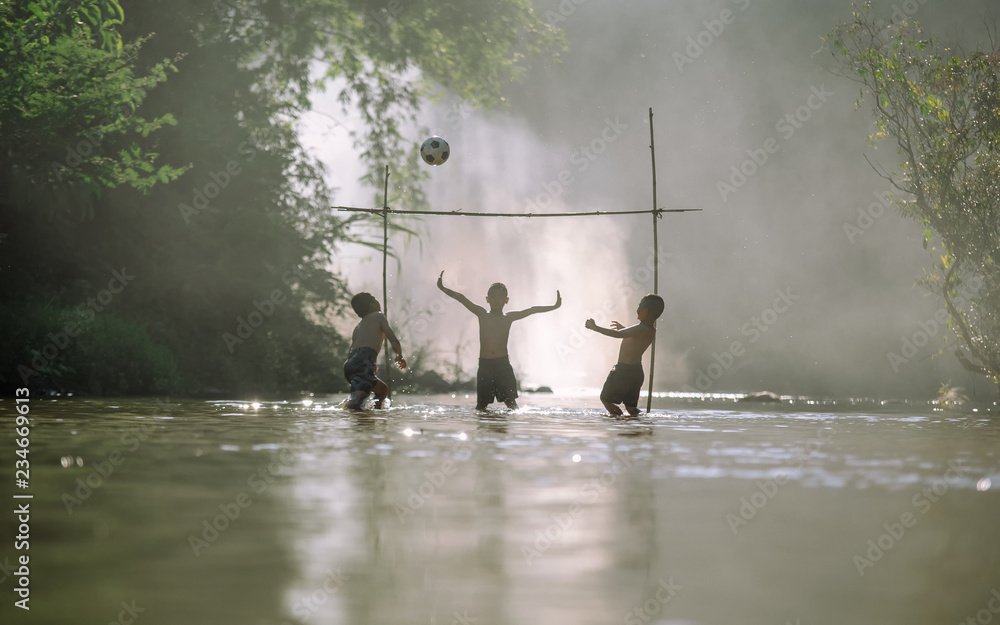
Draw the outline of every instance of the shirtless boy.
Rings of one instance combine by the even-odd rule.
[[[517,409],[517,383],[509,360],[507,346],[509,333],[512,322],[533,314],[555,310],[561,306],[561,297],[558,290],[555,304],[550,306],[535,306],[521,311],[503,312],[504,305],[509,301],[506,286],[501,283],[495,283],[489,287],[486,299],[490,310],[471,302],[465,295],[443,286],[443,270],[438,278],[437,285],[445,294],[461,303],[479,319],[480,351],[479,369],[477,375],[477,410],[483,410],[496,399],[505,403],[509,409]]]
[[[345,407],[354,410],[360,410],[365,401],[372,392],[376,396],[375,408],[381,408],[384,399],[388,393],[388,386],[381,380],[376,377],[376,361],[383,342],[387,337],[395,355],[395,361],[400,369],[405,369],[406,364],[403,358],[400,342],[388,324],[387,318],[381,312],[380,305],[374,296],[363,291],[352,298],[351,307],[362,318],[353,331],[351,349],[347,360],[344,365],[344,376],[350,384],[350,396]]]
[[[664,311],[664,301],[659,295],[649,294],[642,298],[636,312],[639,323],[626,328],[616,321],[611,321],[611,328],[604,328],[597,325],[593,319],[586,319],[585,327],[613,338],[622,338],[618,361],[609,374],[602,390],[600,398],[605,407],[612,415],[619,416],[623,414],[617,404],[622,403],[632,417],[640,414],[637,406],[644,375],[641,363],[641,358],[655,336],[655,321]]]

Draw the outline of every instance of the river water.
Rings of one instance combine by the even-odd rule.
[[[527,395],[520,410],[476,414],[473,397],[399,396],[389,410],[351,414],[337,407],[344,397],[254,404],[239,401],[42,399],[31,401],[30,613],[14,608],[14,518],[8,511],[4,519],[2,622],[160,624],[527,624],[859,624],[1000,622],[1000,420],[994,414],[940,412],[927,405],[866,406],[797,401],[775,406],[659,398],[652,414],[624,420],[607,417],[594,398]],[[2,400],[3,499],[14,494],[13,401]]]

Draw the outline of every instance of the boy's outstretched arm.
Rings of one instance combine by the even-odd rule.
[[[396,356],[394,360],[401,370],[406,368],[406,362],[402,355],[402,350],[400,342],[388,323],[387,317],[380,313],[380,325]]]
[[[586,328],[613,338],[626,338],[642,331],[641,324],[636,324],[629,327],[625,327],[617,321],[611,321],[611,328],[604,328],[597,325],[593,318],[586,320],[585,325]]]
[[[520,311],[512,311],[506,315],[508,319],[515,320],[521,319],[530,315],[533,314],[551,311],[560,307],[562,302],[560,293],[557,289],[557,295],[555,303],[550,306],[536,306]]]
[[[458,301],[466,307],[469,311],[478,316],[486,314],[486,309],[483,307],[473,303],[464,295],[458,292],[448,288],[443,285],[443,275],[444,271],[441,271],[437,283],[438,288],[450,297]]]

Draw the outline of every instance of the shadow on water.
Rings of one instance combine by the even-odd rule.
[[[985,607],[998,580],[1000,497],[1000,425],[990,418],[923,411],[810,411],[810,405],[765,407],[679,405],[627,420],[610,418],[587,400],[536,398],[519,410],[476,412],[460,398],[405,397],[389,410],[347,413],[332,402],[272,402],[40,401],[32,404],[32,615],[41,622],[114,622],[126,603],[142,608],[140,623],[476,623],[572,622],[775,623],[959,622]],[[5,420],[1,451],[10,458],[11,420]],[[13,494],[8,479],[0,487],[0,497]]]

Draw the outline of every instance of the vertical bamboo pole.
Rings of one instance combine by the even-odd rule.
[[[653,112],[650,106],[649,111],[650,141],[652,176],[652,204],[654,269],[653,273],[654,281],[654,294],[658,294],[658,260],[659,256],[657,224],[659,216],[657,207],[655,154],[653,124]],[[655,360],[656,337],[655,333],[650,349],[650,360],[649,381],[647,395],[647,415],[651,410],[651,405],[653,394],[653,385]]]
[[[388,229],[388,215],[387,194],[388,190],[389,168],[387,164],[385,167],[383,213],[383,274],[382,278],[383,294],[383,313],[388,320],[387,273]],[[385,381],[388,388],[386,396],[386,401],[391,397],[391,361],[389,353],[390,347],[386,338],[383,345],[385,356]]]

